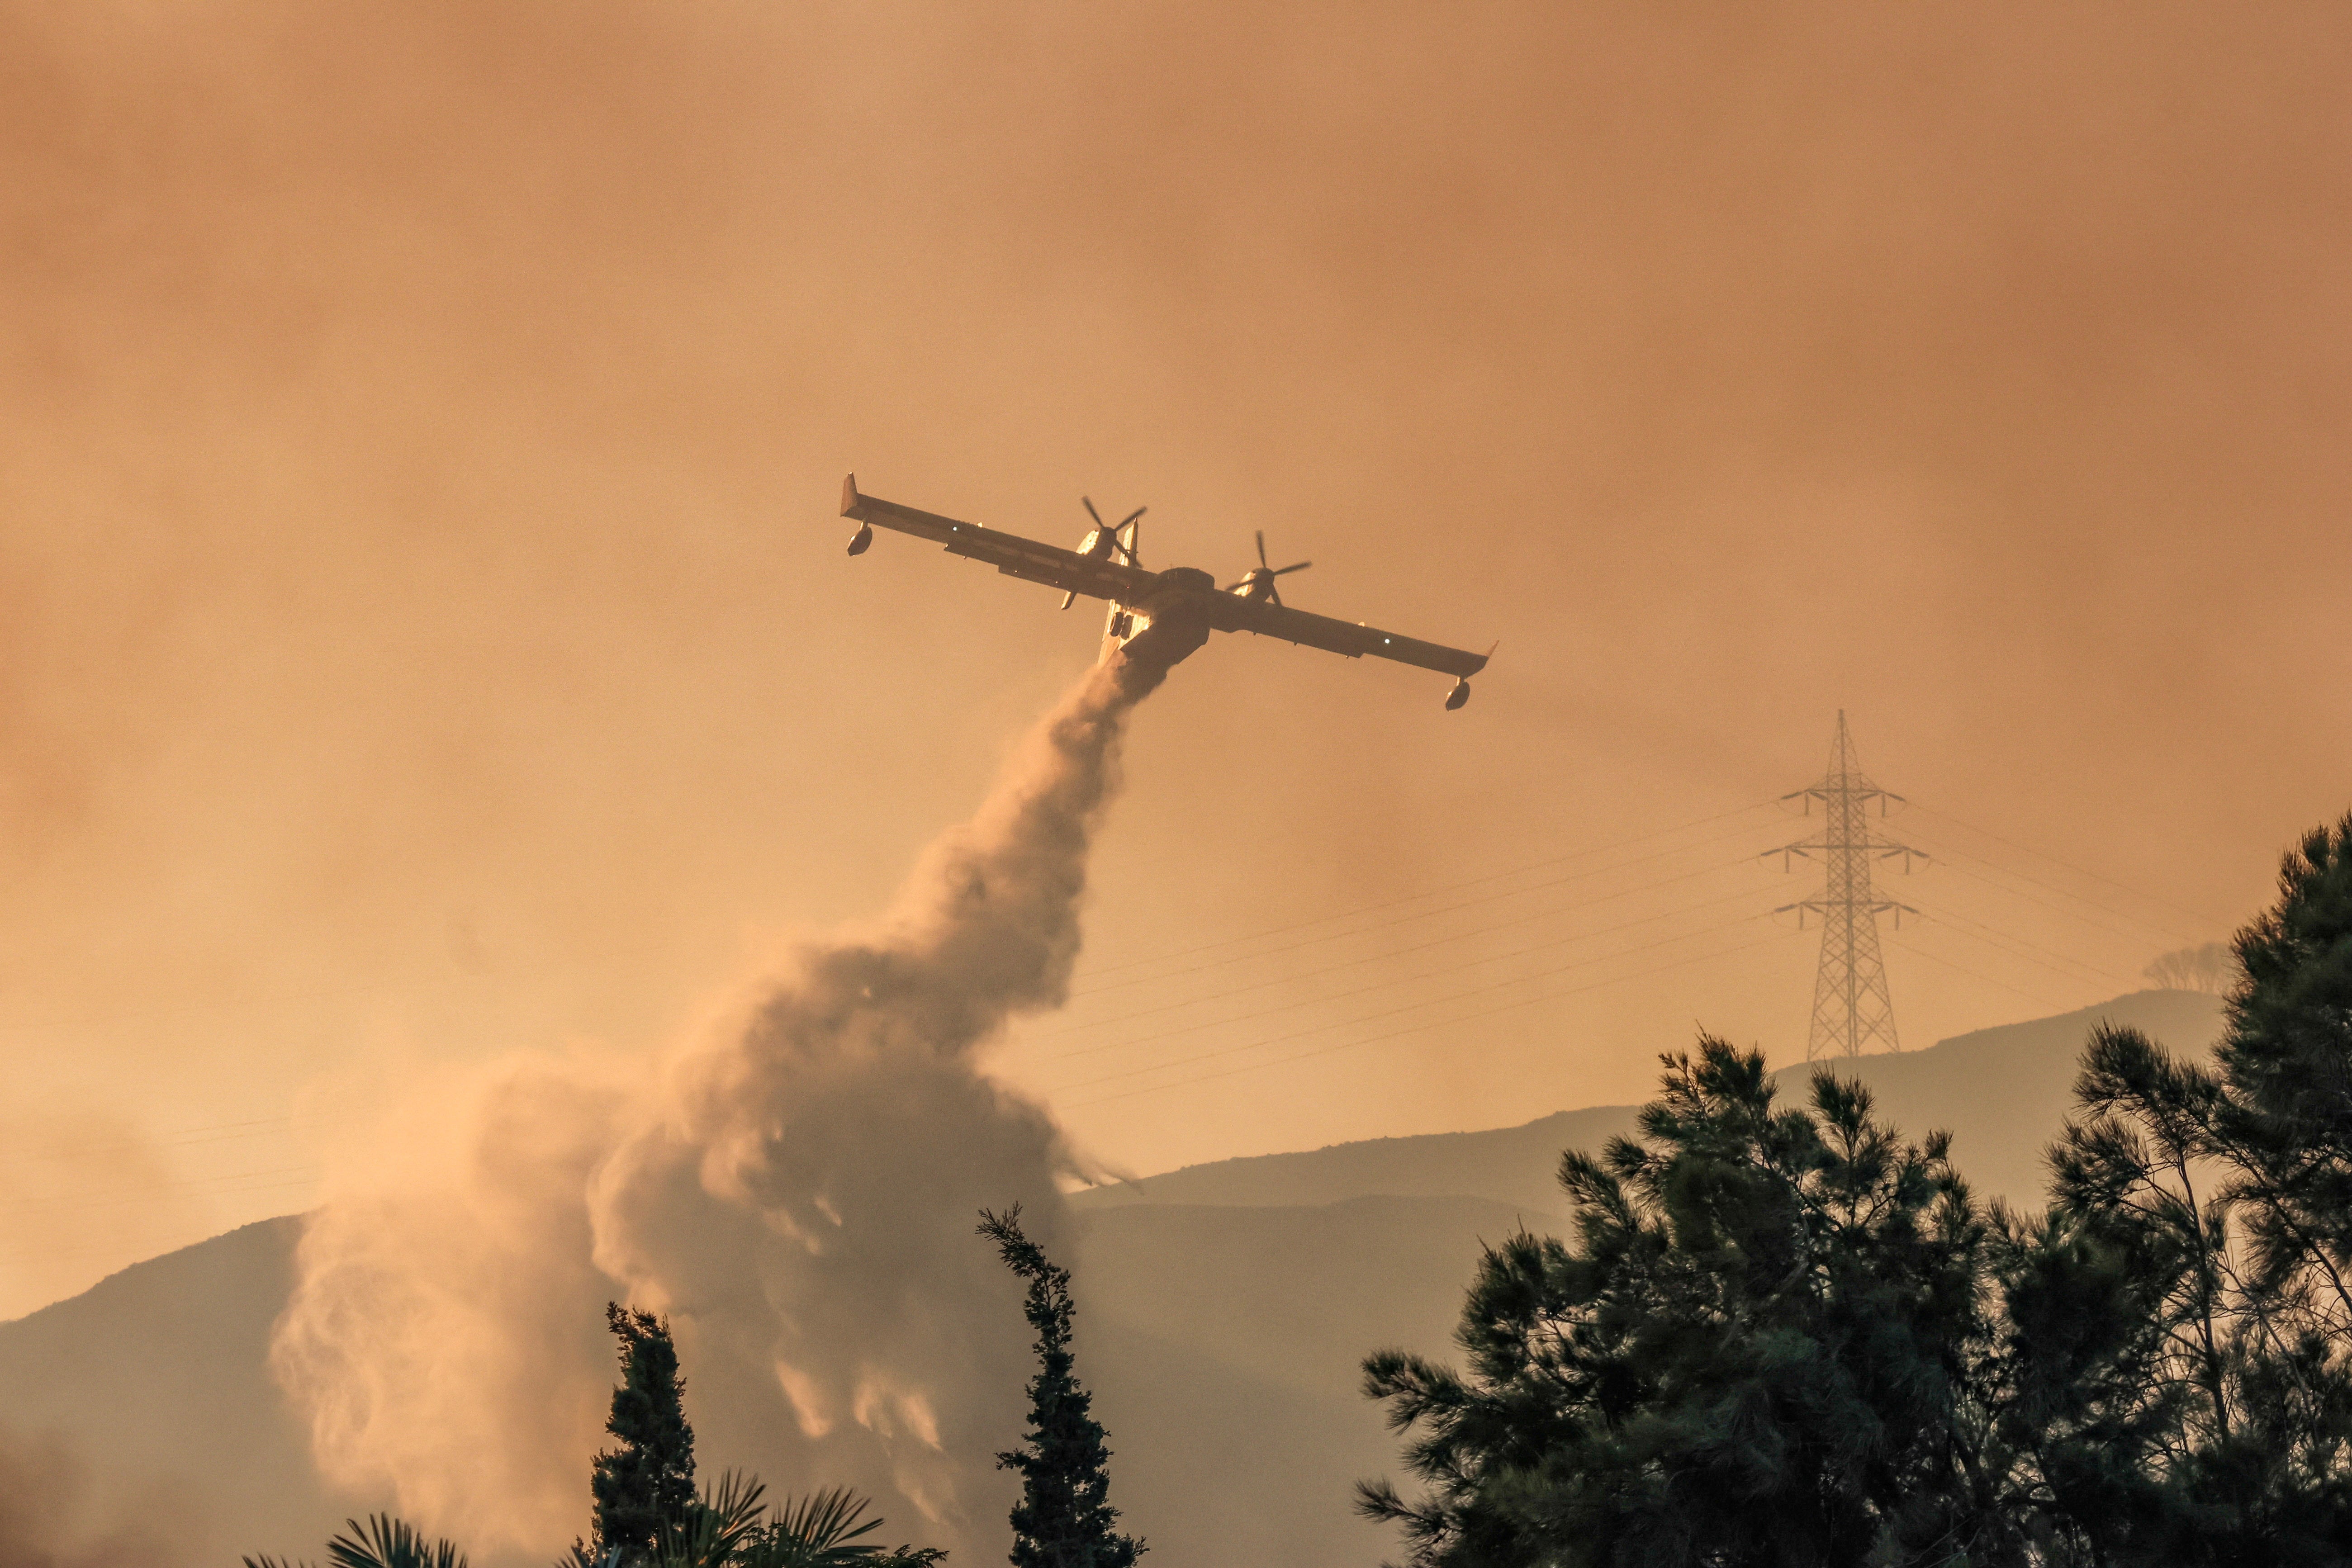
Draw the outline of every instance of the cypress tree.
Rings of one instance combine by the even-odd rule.
[[[617,1548],[626,1560],[650,1557],[664,1528],[680,1525],[695,1506],[693,1434],[682,1409],[683,1381],[667,1322],[648,1313],[608,1303],[608,1324],[620,1343],[621,1381],[614,1389],[607,1428],[619,1446],[596,1455],[592,1476],[594,1539],[599,1554]]]
[[[1035,1331],[1039,1371],[1027,1385],[1033,1405],[1024,1447],[997,1456],[1000,1468],[1013,1469],[1024,1477],[1023,1497],[1009,1515],[1016,1537],[1009,1559],[1014,1568],[1130,1568],[1144,1547],[1139,1541],[1114,1532],[1118,1512],[1108,1503],[1106,1430],[1090,1415],[1090,1397],[1076,1378],[1070,1343],[1074,1315],[1068,1270],[1055,1267],[1019,1226],[1020,1206],[1000,1215],[983,1209],[978,1233],[996,1243],[1006,1267],[1029,1283],[1024,1314]]]

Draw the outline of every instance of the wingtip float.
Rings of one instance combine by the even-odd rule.
[[[1109,605],[1101,659],[1123,658],[1163,672],[1203,645],[1213,631],[1246,631],[1355,658],[1370,655],[1456,677],[1443,706],[1458,710],[1470,698],[1469,678],[1484,668],[1494,651],[1473,653],[1285,606],[1276,579],[1311,565],[1310,562],[1273,569],[1266,561],[1263,532],[1257,538],[1258,566],[1224,589],[1209,573],[1186,566],[1147,571],[1139,561],[1141,507],[1115,525],[1105,523],[1090,500],[1081,499],[1095,526],[1073,551],[861,494],[853,473],[845,479],[841,514],[860,523],[846,548],[853,557],[870,548],[877,525],[929,540],[954,553],[997,566],[1000,573],[1062,589],[1064,609],[1080,596],[1103,599]]]

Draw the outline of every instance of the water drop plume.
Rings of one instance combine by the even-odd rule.
[[[588,1462],[599,1444],[614,1369],[603,1308],[614,1296],[671,1315],[682,1353],[702,1464],[756,1468],[777,1492],[847,1483],[877,1498],[894,1537],[963,1546],[972,1521],[999,1530],[1009,1485],[988,1460],[1018,1436],[1027,1356],[1014,1290],[971,1231],[975,1210],[1020,1201],[1050,1247],[1064,1212],[1055,1183],[1073,1159],[1047,1112],[984,1076],[975,1054],[1012,1015],[1061,1003],[1076,953],[1088,842],[1116,784],[1124,721],[1160,673],[1118,659],[1089,673],[1026,739],[976,816],[933,846],[887,915],[868,928],[804,947],[784,981],[751,990],[729,1021],[664,1058],[629,1061],[522,1054],[418,1098],[341,1173],[301,1242],[296,1287],[272,1346],[277,1374],[310,1423],[315,1455],[330,1480],[362,1493],[391,1489],[415,1522],[491,1553],[551,1553],[586,1526]]]

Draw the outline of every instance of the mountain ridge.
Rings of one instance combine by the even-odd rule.
[[[1297,1568],[1375,1560],[1393,1541],[1349,1511],[1349,1482],[1396,1468],[1396,1441],[1356,1386],[1361,1356],[1388,1344],[1444,1357],[1481,1246],[1519,1227],[1561,1233],[1564,1199],[1552,1181],[1559,1153],[1633,1129],[1634,1106],[1556,1111],[1515,1127],[1355,1142],[1206,1163],[1073,1195],[1082,1369],[1118,1451],[1118,1506],[1152,1544],[1157,1568]],[[19,1435],[58,1438],[82,1454],[98,1508],[135,1518],[161,1495],[193,1500],[174,1523],[191,1560],[310,1552],[347,1517],[390,1502],[332,1493],[310,1465],[305,1426],[268,1373],[268,1338],[291,1284],[301,1216],[279,1216],[128,1267],[74,1297],[0,1326],[0,1369]],[[1884,1112],[1913,1138],[1937,1125],[1955,1131],[1955,1161],[1980,1190],[2026,1203],[2040,1192],[2042,1150],[2058,1131],[2085,1036],[2100,1019],[2138,1026],[2179,1052],[2209,1048],[2220,1025],[2220,1000],[2196,993],[2144,992],[2063,1016],[1972,1032],[1917,1052],[1830,1064],[1869,1084]],[[1807,1068],[1778,1074],[1784,1097],[1801,1095]],[[688,1384],[689,1415],[700,1399],[723,1395]]]
[[[2041,1187],[2041,1152],[2060,1129],[2056,1118],[2026,1131],[2021,1110],[2070,1100],[2082,1047],[2092,1027],[2103,1020],[2139,1027],[2176,1051],[2209,1050],[2221,1027],[2221,998],[2200,992],[2146,990],[2062,1015],[1967,1032],[1922,1049],[1789,1066],[1773,1072],[1785,1103],[1801,1098],[1809,1071],[1822,1066],[1869,1086],[1884,1113],[1912,1139],[1937,1128],[1955,1133],[1954,1162],[1979,1189],[2026,1203]],[[1368,1194],[1475,1196],[1551,1213],[1563,1205],[1553,1176],[1560,1150],[1596,1149],[1610,1137],[1632,1132],[1638,1106],[1618,1105],[1560,1110],[1507,1128],[1346,1142],[1315,1150],[1236,1157],[1083,1190],[1071,1200],[1082,1211],[1160,1202],[1234,1206],[1330,1203]],[[1999,1084],[2001,1103],[1989,1104],[1962,1081],[1973,1076]]]

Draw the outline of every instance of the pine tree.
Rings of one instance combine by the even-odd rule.
[[[1578,1226],[1573,1243],[1521,1234],[1486,1251],[1456,1336],[1472,1362],[1468,1375],[1398,1351],[1366,1360],[1366,1393],[1389,1403],[1391,1426],[1416,1433],[1406,1457],[1430,1492],[1409,1501],[1382,1480],[1360,1488],[1360,1510],[1402,1526],[1415,1563],[1426,1568],[1590,1568],[1633,1563],[1747,1568],[2018,1563],[2027,1551],[2002,1505],[2004,1468],[1983,1450],[1991,1227],[1951,1167],[1941,1134],[1910,1145],[1875,1119],[1865,1089],[1817,1073],[1809,1109],[1778,1109],[1761,1056],[1703,1037],[1696,1056],[1668,1056],[1662,1097],[1642,1110],[1639,1140],[1614,1139],[1600,1158],[1569,1152],[1560,1170]]]
[[[1000,1215],[983,1209],[978,1233],[996,1243],[1006,1267],[1029,1283],[1024,1315],[1035,1331],[1039,1371],[1028,1385],[1032,1406],[1024,1447],[998,1455],[999,1467],[1018,1471],[1024,1479],[1023,1496],[1009,1516],[1016,1537],[1009,1559],[1014,1568],[1130,1568],[1144,1547],[1139,1541],[1114,1532],[1119,1513],[1107,1502],[1108,1451],[1104,1428],[1090,1415],[1090,1397],[1076,1379],[1070,1344],[1074,1314],[1068,1270],[1055,1267],[1019,1226],[1020,1206]]]
[[[665,1530],[676,1530],[687,1521],[695,1506],[693,1434],[682,1409],[683,1381],[668,1324],[649,1313],[608,1303],[608,1323],[620,1343],[621,1381],[614,1390],[606,1430],[619,1440],[617,1447],[596,1455],[592,1476],[594,1539],[598,1553],[618,1550],[626,1560],[651,1557]]]
[[[2013,1402],[2001,1429],[2039,1472],[2039,1511],[2077,1561],[2105,1564],[2337,1563],[2352,1559],[2352,819],[2314,831],[2284,859],[2278,902],[2234,939],[2239,973],[2213,1068],[2175,1059],[2137,1030],[2104,1026],[2095,1034],[2076,1090],[2081,1112],[2053,1153],[2055,1199],[2047,1220],[2019,1236],[2008,1285]]]
[[[2352,1291],[2341,1269],[2352,1254],[2352,815],[2334,826],[2315,829],[2283,862],[2278,904],[2237,935],[2233,945],[2244,980],[2229,997],[2227,1031],[2217,1056],[2231,1102],[2221,1131],[2260,1180],[2242,1195],[2254,1199],[2250,1218],[2266,1268],[2297,1279],[2320,1300],[2337,1333],[2352,1333]]]

